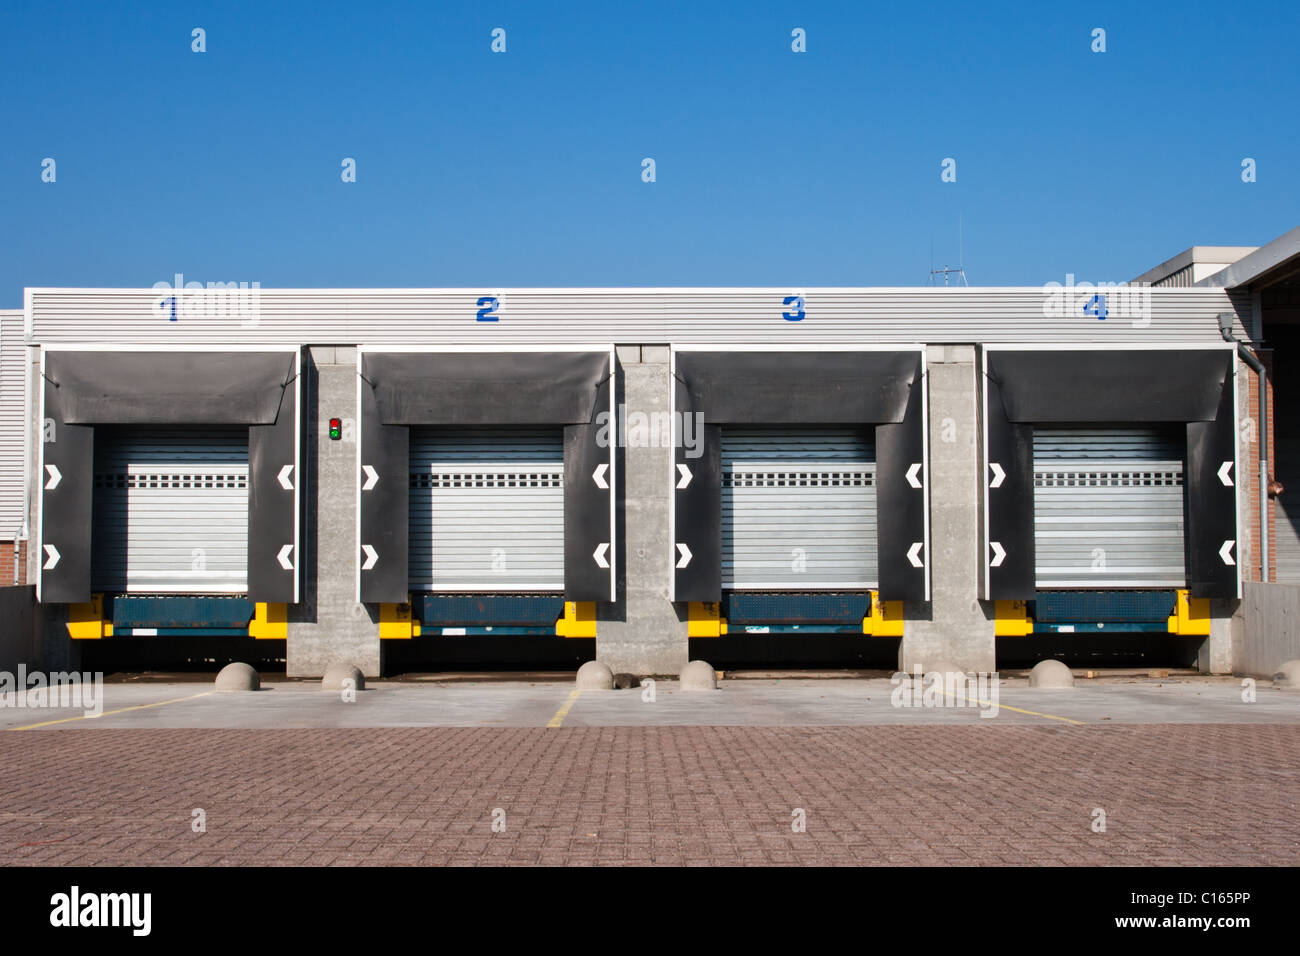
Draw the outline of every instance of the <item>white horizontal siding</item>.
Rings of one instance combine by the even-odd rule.
[[[204,315],[204,303],[217,301],[195,292],[183,293],[177,321],[170,321],[170,309],[157,309],[161,293],[154,290],[28,289],[34,343],[230,344],[322,344],[415,345],[490,344],[683,343],[1064,343],[1218,343],[1217,314],[1234,310],[1228,292],[1214,288],[1150,289],[1150,321],[1140,327],[1113,312],[1104,322],[1084,314],[1054,318],[1044,314],[1045,291],[1041,288],[924,288],[598,289],[260,290],[255,303],[248,294],[227,299],[228,314]],[[498,322],[476,322],[477,299],[491,294],[499,298]],[[795,323],[782,318],[785,296],[803,295],[806,318]]]
[[[24,447],[25,413],[25,347],[23,328],[24,319],[22,310],[2,310],[0,314],[0,541],[12,541],[20,535],[24,519],[24,483],[26,479]]]

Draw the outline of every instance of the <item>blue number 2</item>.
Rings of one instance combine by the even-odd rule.
[[[480,322],[495,322],[499,321],[499,317],[495,313],[499,305],[498,299],[490,296],[484,296],[477,299],[477,304],[480,308],[476,314],[476,320]]]

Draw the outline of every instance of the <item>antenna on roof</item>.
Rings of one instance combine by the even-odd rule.
[[[931,254],[931,266],[928,284],[933,286],[935,282],[935,276],[942,275],[944,287],[950,285],[950,276],[958,276],[963,286],[969,286],[964,270],[963,258],[962,221],[959,215],[959,264],[957,268],[951,268],[945,264],[944,268],[936,270],[933,266],[933,240]]]

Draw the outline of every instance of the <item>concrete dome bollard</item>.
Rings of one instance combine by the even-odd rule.
[[[327,691],[343,691],[347,685],[354,690],[363,690],[365,686],[365,681],[363,673],[359,668],[349,664],[333,664],[326,669],[321,681],[321,689]],[[349,680],[353,682],[349,686],[344,683]]]
[[[585,663],[579,669],[576,676],[576,690],[614,690],[613,674],[610,668],[602,662],[593,660]]]
[[[1074,687],[1074,679],[1070,668],[1059,660],[1050,659],[1041,661],[1032,668],[1029,675],[1029,686],[1039,688],[1066,689]]]
[[[717,689],[717,681],[716,672],[712,665],[702,659],[689,662],[684,667],[679,676],[680,689],[684,691],[709,691]]]
[[[227,665],[221,669],[216,678],[214,684],[216,690],[235,692],[260,690],[260,678],[257,671],[251,666],[245,663],[236,662]]]
[[[1273,675],[1274,687],[1282,689],[1300,690],[1300,660],[1290,660],[1280,664]]]

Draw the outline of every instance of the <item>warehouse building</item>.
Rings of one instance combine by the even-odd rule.
[[[1231,671],[1244,582],[1277,570],[1249,516],[1261,514],[1252,408],[1259,391],[1251,350],[1280,308],[1257,272],[1229,286],[1171,282],[1147,289],[1017,288],[258,290],[251,303],[228,289],[27,289],[23,310],[0,314],[0,448],[11,465],[0,478],[0,520],[14,528],[20,574],[35,587],[49,659],[111,661],[112,648],[193,641],[212,659],[260,646],[300,677],[346,661],[376,675],[417,661],[523,663],[601,658],[616,672],[674,674],[691,658],[921,666],[942,660],[985,672],[1025,655],[1132,646],[1213,672]],[[1231,272],[1268,248],[1242,251]]]

